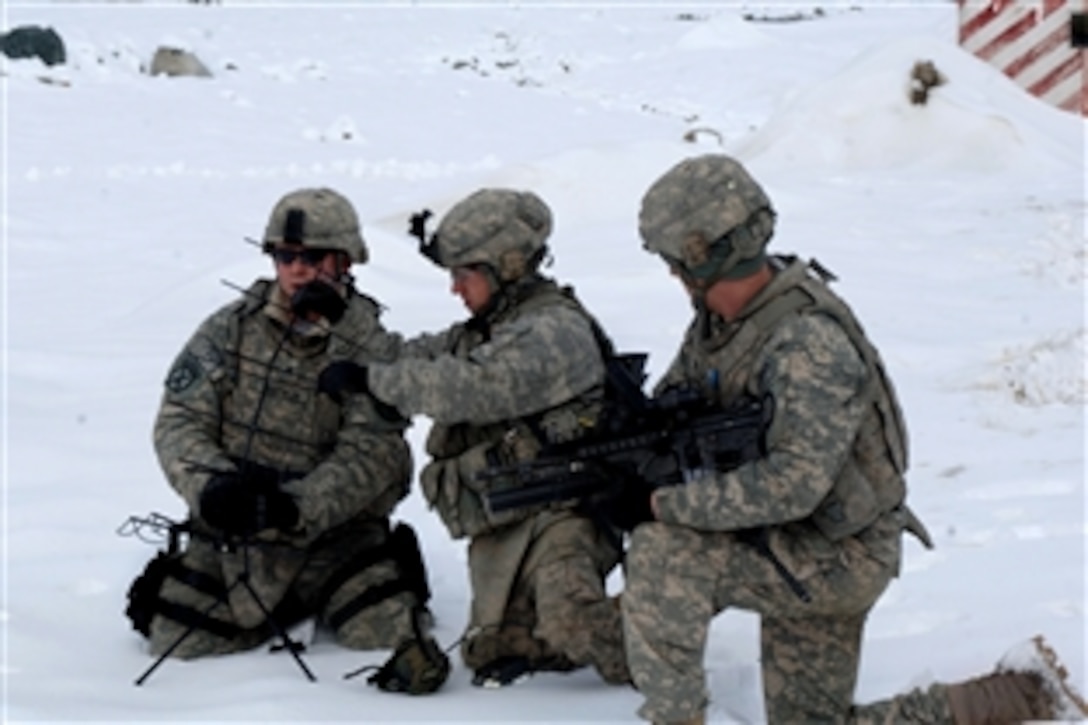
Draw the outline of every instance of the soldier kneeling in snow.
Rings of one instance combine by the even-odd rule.
[[[347,199],[331,189],[303,189],[284,196],[273,209],[262,247],[273,260],[275,280],[259,279],[240,297],[206,319],[182,350],[169,373],[154,430],[155,449],[168,481],[189,506],[186,547],[158,556],[130,588],[128,612],[135,628],[149,638],[152,654],[191,658],[251,649],[311,616],[330,629],[339,643],[354,649],[398,648],[373,682],[386,691],[431,692],[445,682],[449,661],[423,630],[430,615],[425,608],[430,593],[415,534],[408,524],[391,525],[390,513],[409,491],[413,462],[403,434],[408,422],[368,396],[332,397],[317,390],[318,375],[330,363],[348,361],[364,364],[391,358],[395,350],[394,338],[379,324],[379,303],[355,290],[349,268],[368,259],[354,208]]]
[[[693,299],[697,311],[677,354],[657,388],[688,384],[703,392],[710,402],[725,407],[742,396],[775,401],[762,456],[737,466],[694,470],[690,481],[644,494],[645,522],[632,531],[622,603],[626,652],[633,680],[645,700],[639,715],[656,723],[702,725],[707,707],[703,662],[710,622],[730,606],[760,614],[762,679],[767,723],[913,723],[966,725],[1084,717],[1088,710],[1069,684],[1053,650],[1038,637],[1004,658],[994,673],[956,684],[937,684],[863,706],[853,702],[866,618],[892,579],[899,574],[903,530],[928,543],[927,533],[906,503],[907,438],[898,401],[879,354],[846,303],[829,288],[830,273],[817,264],[765,252],[776,222],[768,195],[740,163],[725,155],[705,155],[680,162],[652,184],[642,200],[639,229],[646,249],[662,258]]]
[[[425,234],[426,213],[412,219],[422,254],[449,273],[451,291],[460,296],[471,316],[435,334],[422,334],[405,342],[396,362],[330,367],[322,385],[345,393],[365,392],[409,415],[423,414],[435,421],[426,443],[431,459],[420,474],[421,491],[455,539],[467,538],[472,600],[469,625],[461,646],[463,661],[473,672],[472,684],[488,689],[514,684],[539,671],[567,671],[591,665],[608,684],[628,684],[629,676],[623,654],[620,614],[616,599],[606,593],[605,579],[620,560],[619,537],[608,522],[574,506],[558,507],[537,506],[496,513],[485,504],[489,491],[524,485],[515,475],[486,478],[488,468],[532,461],[545,445],[577,439],[589,433],[600,417],[605,393],[605,361],[613,347],[604,332],[571,291],[541,273],[552,228],[552,211],[536,193],[503,188],[484,188],[455,203],[429,238]]]

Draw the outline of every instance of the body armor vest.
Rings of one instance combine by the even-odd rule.
[[[420,474],[424,496],[438,512],[454,538],[477,536],[529,518],[547,507],[513,510],[496,516],[485,510],[482,495],[492,490],[518,485],[512,480],[478,481],[476,475],[485,468],[510,465],[533,460],[544,445],[578,437],[594,424],[601,407],[602,388],[525,418],[486,425],[476,425],[468,422],[449,425],[434,424],[428,436],[426,450],[432,459]],[[516,299],[507,300],[484,320],[465,324],[448,352],[462,358],[487,341],[490,325],[507,323],[549,307],[561,305],[577,311],[598,331],[597,324],[569,289],[560,288],[553,281],[537,279],[516,292]]]
[[[340,405],[324,395],[318,395],[315,383],[324,367],[334,360],[357,357],[358,345],[345,336],[324,333],[307,336],[294,332],[265,310],[273,283],[259,281],[232,311],[227,335],[222,341],[225,358],[223,365],[211,373],[221,393],[221,447],[236,462],[246,460],[298,476],[311,471],[331,453],[337,441],[342,415]],[[400,499],[399,491],[391,490],[371,506],[366,513],[380,516],[389,515]],[[349,308],[348,315],[356,315],[363,340],[370,331],[369,315],[356,313]],[[357,305],[361,296],[368,312],[377,303],[353,292],[348,304]]]
[[[717,335],[709,333],[703,338],[704,360],[712,359],[718,367],[694,378],[704,380],[704,391],[721,404],[742,394],[758,395],[753,367],[758,354],[783,319],[791,315],[822,315],[833,319],[847,335],[866,367],[868,381],[862,395],[870,403],[853,444],[851,455],[838,474],[833,488],[813,513],[812,521],[829,540],[837,541],[862,531],[882,515],[902,507],[906,496],[905,475],[908,463],[908,439],[900,405],[879,354],[844,301],[832,292],[823,280],[809,274],[809,265],[788,257],[777,257],[776,263],[785,265],[742,317]],[[924,541],[928,538],[913,515],[907,512],[908,527]]]

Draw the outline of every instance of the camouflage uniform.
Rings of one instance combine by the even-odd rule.
[[[412,612],[421,594],[409,584],[401,555],[403,525],[392,535],[388,515],[408,492],[412,470],[410,452],[402,434],[407,422],[382,418],[368,398],[354,395],[340,403],[316,391],[315,380],[329,361],[350,360],[364,363],[392,357],[397,340],[381,327],[377,303],[345,284],[346,310],[336,324],[293,320],[284,291],[274,282],[259,280],[239,299],[206,318],[171,367],[154,429],[154,446],[170,484],[190,506],[192,533],[179,560],[171,562],[160,590],[149,632],[152,653],[161,654],[192,624],[195,629],[172,654],[189,658],[256,647],[273,633],[263,611],[244,586],[234,586],[248,561],[251,586],[279,624],[287,626],[313,614],[332,628],[338,641],[351,648],[369,649],[394,647],[412,633]],[[270,529],[260,532],[248,547],[232,544],[200,518],[201,495],[211,473],[244,469],[256,465],[282,473],[279,488],[292,496],[299,510],[299,524],[289,532]],[[322,216],[303,196],[286,197],[309,211],[315,228]],[[355,228],[352,261],[365,260],[365,249]],[[348,203],[327,189],[316,198]],[[270,232],[279,222],[274,211]]]
[[[550,226],[550,212],[534,195],[503,190],[482,190],[454,207],[438,227],[431,258],[448,269],[465,264],[487,264],[494,289],[487,309],[441,333],[421,336],[405,344],[397,363],[369,366],[369,385],[374,395],[405,413],[427,415],[435,421],[426,445],[432,459],[420,475],[424,496],[442,517],[453,538],[470,537],[468,556],[473,597],[468,632],[461,651],[466,665],[477,670],[503,656],[527,657],[533,669],[567,669],[592,663],[608,682],[627,682],[618,603],[605,595],[604,579],[618,561],[617,538],[595,521],[571,510],[513,511],[494,518],[484,507],[482,495],[493,486],[517,485],[512,481],[482,482],[475,475],[486,467],[530,460],[544,443],[581,435],[600,405],[604,373],[598,327],[570,292],[533,272]],[[520,224],[524,214],[531,227]]]
[[[627,557],[623,610],[628,658],[634,681],[647,700],[638,714],[656,722],[700,722],[707,703],[702,662],[710,620],[728,606],[760,613],[764,693],[768,722],[950,722],[951,714],[942,685],[865,707],[852,705],[865,618],[899,567],[902,529],[925,533],[905,504],[906,435],[898,405],[877,353],[846,306],[806,265],[791,258],[764,258],[763,249],[774,225],[768,201],[743,169],[723,156],[681,163],[651,187],[643,201],[642,232],[647,248],[663,255],[696,294],[697,312],[678,354],[658,386],[690,385],[724,406],[742,396],[772,397],[775,412],[766,436],[766,456],[728,471],[701,471],[691,483],[656,492],[658,521],[641,525],[633,533]],[[755,259],[774,270],[772,279],[729,322],[700,304],[698,292],[727,277],[732,265]],[[772,564],[775,557],[812,599],[803,602]],[[688,204],[692,227],[675,210]]]

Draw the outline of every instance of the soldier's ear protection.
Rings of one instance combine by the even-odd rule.
[[[520,278],[526,272],[526,258],[524,253],[520,250],[509,250],[500,254],[498,274],[500,279],[504,281],[509,281]]]
[[[523,250],[509,250],[501,255],[499,272],[500,278],[507,281],[517,279],[523,276],[528,272],[536,270],[549,253],[548,247],[544,245],[527,256]]]

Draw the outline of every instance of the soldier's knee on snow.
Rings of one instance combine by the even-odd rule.
[[[227,589],[221,581],[208,573],[187,566],[181,553],[159,551],[132,583],[127,594],[128,603],[125,612],[134,628],[150,641],[150,653],[157,656],[169,651],[172,658],[187,659],[248,649],[257,646],[269,636],[265,629],[244,630],[234,621],[227,600]]]
[[[152,620],[157,611],[163,584],[171,571],[181,564],[177,555],[167,555],[164,551],[159,551],[132,583],[127,593],[127,605],[124,613],[130,620],[134,629],[141,633],[144,637],[150,637]]]
[[[411,633],[411,616],[419,608],[426,626],[430,626],[431,615],[425,606],[431,595],[425,567],[415,533],[408,524],[398,522],[383,545],[364,553],[348,564],[334,579],[341,581],[330,598],[336,605],[327,613],[327,619],[343,645],[357,649],[371,649],[395,645]],[[345,586],[355,591],[351,596],[344,596]]]
[[[337,642],[346,648],[358,650],[370,650],[390,648],[395,646],[411,633],[411,612],[414,607],[414,596],[404,592],[400,592],[358,610],[347,619],[330,621],[333,626]]]
[[[166,616],[156,615],[151,623],[149,639],[149,653],[153,656],[160,656],[170,649],[170,657],[182,660],[189,660],[212,655],[225,654],[255,648],[267,637],[254,631],[244,632],[236,629],[231,635],[225,632],[213,633],[198,627],[191,630],[188,624],[184,624]]]

